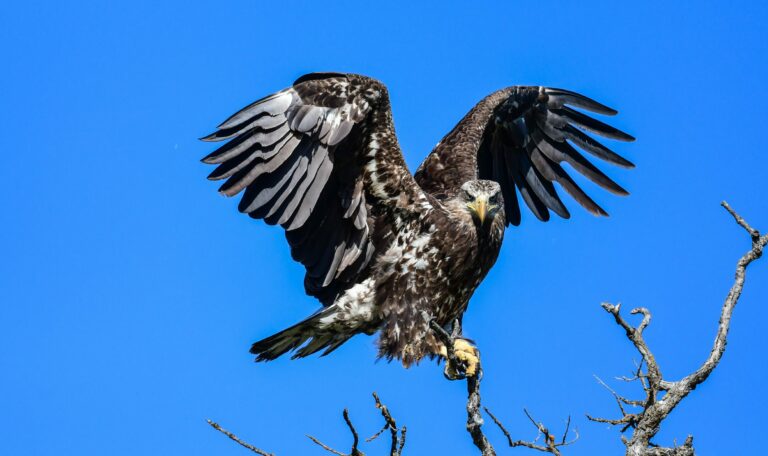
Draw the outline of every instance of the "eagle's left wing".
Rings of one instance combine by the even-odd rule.
[[[226,180],[219,191],[232,197],[243,192],[238,209],[252,217],[284,227],[293,258],[306,267],[305,290],[329,306],[336,296],[359,281],[370,261],[376,247],[373,237],[376,230],[387,232],[394,230],[385,214],[395,210],[404,211],[411,207],[407,202],[425,198],[405,165],[394,131],[387,88],[380,82],[360,75],[332,73],[315,73],[301,77],[290,87],[253,103],[232,116],[219,126],[217,131],[202,139],[206,141],[230,140],[203,159],[204,163],[219,165],[208,177],[213,180]]]
[[[439,198],[454,195],[465,181],[478,178],[497,181],[502,187],[508,224],[519,225],[521,217],[517,191],[536,217],[543,221],[548,220],[550,210],[565,218],[571,216],[560,199],[553,183],[557,183],[580,204],[596,216],[608,214],[581,189],[560,164],[566,163],[593,182],[615,194],[626,195],[626,191],[596,167],[576,149],[574,145],[596,157],[613,164],[629,168],[635,166],[588,135],[584,131],[620,141],[634,141],[632,137],[571,107],[606,115],[615,115],[616,111],[580,94],[561,89],[530,86],[514,86],[493,93],[476,105],[462,120],[435,148],[418,169],[415,178],[423,189]]]

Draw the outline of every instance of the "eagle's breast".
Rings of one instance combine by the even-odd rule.
[[[378,270],[376,296],[381,323],[380,354],[388,358],[401,357],[406,364],[417,360],[426,355],[435,353],[437,342],[429,328],[429,322],[434,319],[441,325],[449,324],[463,313],[471,296],[496,259],[501,243],[502,222],[496,227],[478,228],[464,209],[452,212],[449,208],[441,207],[426,212],[420,217],[407,220],[399,220],[401,227],[387,250],[377,261]],[[488,233],[478,232],[483,229],[492,231]]]

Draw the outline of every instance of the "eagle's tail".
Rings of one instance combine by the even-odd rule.
[[[353,334],[340,334],[328,330],[327,322],[334,319],[336,310],[333,305],[314,314],[308,318],[286,329],[253,344],[249,352],[256,355],[256,361],[268,361],[273,360],[289,351],[298,350],[292,357],[292,359],[304,357],[325,349],[321,356],[327,355],[348,340]]]

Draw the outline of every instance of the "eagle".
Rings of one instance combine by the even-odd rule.
[[[607,217],[606,211],[584,192],[563,167],[564,163],[602,188],[621,196],[629,193],[591,163],[576,147],[602,160],[628,169],[635,166],[585,132],[620,141],[634,141],[633,137],[585,114],[584,111],[610,116],[618,112],[581,94],[562,89],[537,86],[513,86],[494,92],[478,102],[435,147],[413,175],[408,171],[395,132],[388,90],[380,81],[359,74],[311,73],[297,79],[292,86],[250,104],[221,123],[216,130],[202,141],[228,141],[201,161],[217,166],[208,179],[225,181],[218,191],[229,197],[242,193],[238,211],[284,229],[292,258],[305,266],[304,287],[307,294],[318,299],[323,307],[301,322],[251,345],[257,361],[270,361],[290,351],[296,359],[320,352],[326,356],[357,334],[378,334],[378,358],[400,360],[406,368],[424,358],[446,358],[446,347],[430,328],[435,323],[448,331],[462,318],[472,295],[497,260],[506,226],[521,224],[521,199],[537,219],[547,222],[551,212],[567,219],[570,215],[554,183],[592,214]],[[457,357],[467,365],[466,375],[474,374],[479,353],[470,340],[459,336],[454,344]]]

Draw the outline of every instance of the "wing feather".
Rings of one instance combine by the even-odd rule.
[[[284,113],[291,104],[295,101],[294,94],[290,89],[287,89],[261,99],[242,109],[227,119],[217,127],[220,130],[224,130],[238,126],[260,115],[265,113],[271,116],[276,116]]]
[[[315,178],[321,165],[328,160],[328,152],[326,148],[322,147],[318,147],[315,152],[311,156],[307,171],[303,177],[295,192],[285,195],[288,202],[282,212],[276,223],[283,225],[289,222],[292,218],[301,202],[302,198],[306,193],[307,188],[311,185]]]
[[[593,155],[610,163],[627,168],[633,168],[634,164],[609,149],[596,140],[590,137],[571,125],[567,125],[563,130],[565,138],[569,140],[585,151],[589,152]]]
[[[621,141],[630,142],[635,140],[635,138],[613,127],[570,108],[564,106],[563,108],[555,109],[556,112],[576,126],[602,136]]]
[[[330,176],[333,169],[333,165],[329,157],[326,155],[320,165],[315,177],[303,197],[301,203],[291,221],[286,228],[287,232],[301,227],[311,214]]]
[[[553,88],[546,88],[545,91],[550,97],[550,106],[559,108],[566,104],[591,111],[600,114],[612,116],[617,114],[617,111],[594,100],[585,96],[568,90]]]

